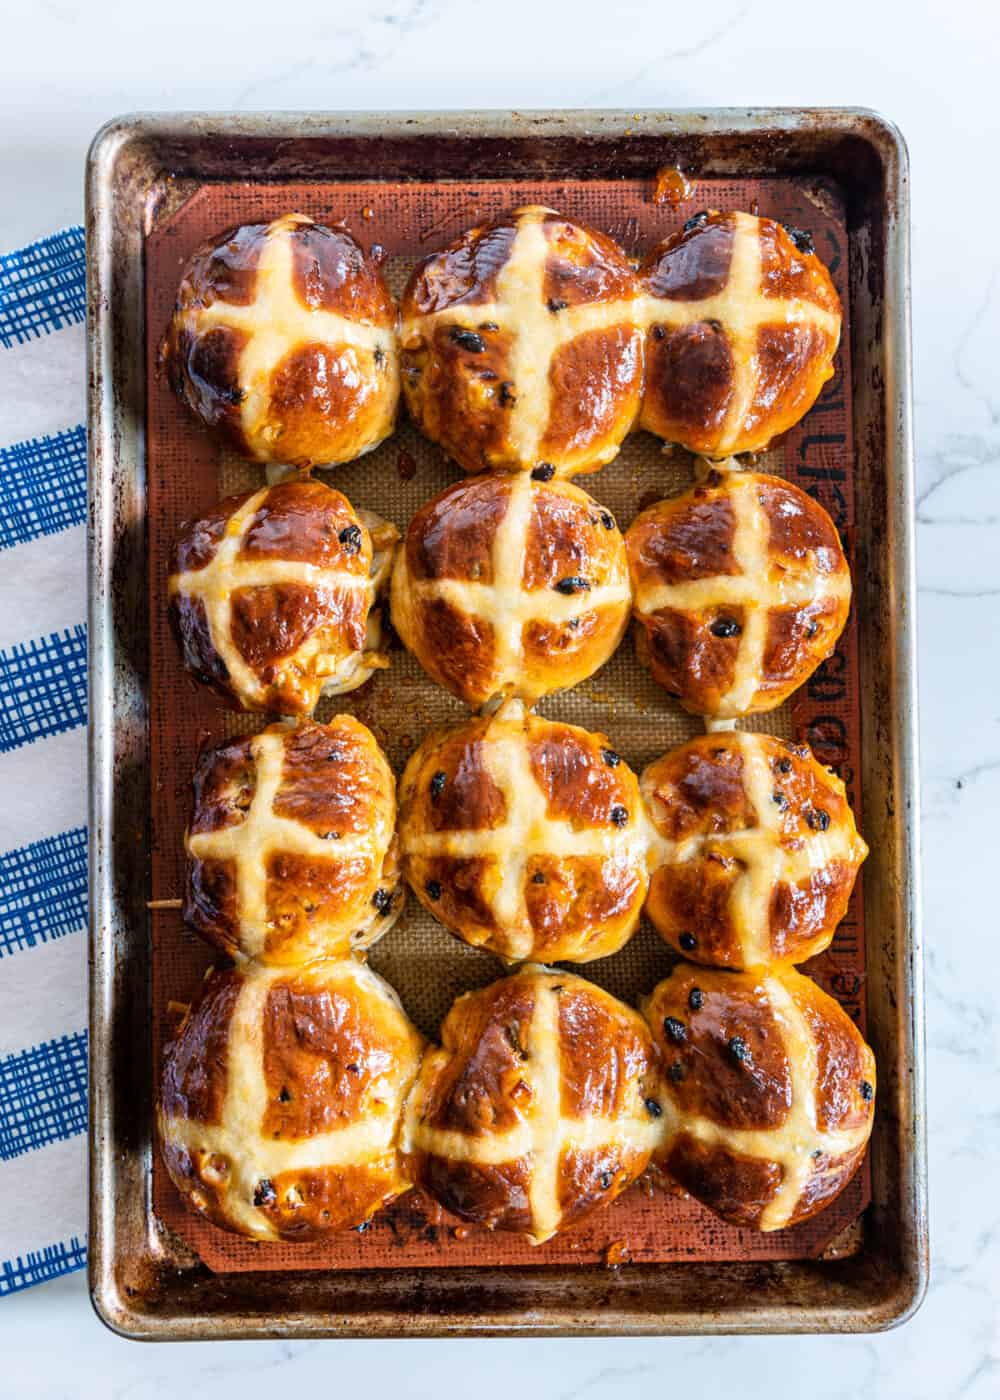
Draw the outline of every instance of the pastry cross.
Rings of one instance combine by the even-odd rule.
[[[524,707],[519,700],[507,701],[491,720],[480,749],[490,778],[504,795],[506,814],[503,824],[491,829],[414,833],[405,822],[400,831],[403,855],[413,858],[492,856],[501,872],[500,884],[490,893],[481,890],[507,942],[506,960],[516,962],[530,955],[535,941],[524,895],[526,868],[534,855],[568,858],[593,857],[621,868],[633,866],[645,870],[649,840],[648,822],[638,802],[628,816],[628,825],[577,829],[570,820],[550,816],[547,796],[537,782],[530,759]]]
[[[264,731],[251,739],[251,750],[256,766],[256,787],[243,822],[212,831],[188,834],[187,851],[194,860],[232,861],[236,875],[236,915],[240,930],[241,950],[246,957],[259,956],[265,949],[269,930],[267,889],[268,879],[267,864],[270,854],[292,854],[313,858],[332,865],[367,855],[375,868],[378,864],[377,852],[387,848],[391,834],[377,804],[373,810],[371,826],[362,833],[343,833],[335,842],[320,836],[300,822],[275,814],[274,805],[282,780],[285,734]]]
[[[639,582],[635,592],[634,611],[645,620],[664,609],[693,613],[729,605],[743,609],[743,619],[731,686],[719,701],[718,714],[740,715],[751,705],[759,685],[767,637],[770,609],[809,605],[830,600],[849,600],[851,593],[850,573],[844,564],[831,574],[821,575],[807,563],[800,566],[789,560],[775,580],[770,577],[769,520],[757,497],[755,478],[735,471],[731,473],[729,497],[735,520],[731,551],[741,572],[670,583]]]
[[[259,976],[244,981],[230,1021],[226,1043],[226,1084],[218,1123],[210,1124],[182,1117],[165,1120],[161,1129],[164,1139],[206,1156],[199,1173],[208,1185],[227,1183],[225,1210],[242,1231],[259,1239],[279,1239],[279,1233],[253,1202],[261,1181],[272,1182],[284,1174],[339,1167],[358,1167],[382,1158],[395,1147],[399,1119],[387,1093],[369,1093],[362,1117],[346,1126],[306,1137],[279,1139],[263,1135],[262,1127],[268,1107],[268,1088],[264,1070],[263,1024],[266,1001],[275,977]],[[356,967],[350,975],[357,984],[371,977],[366,968]],[[225,1165],[215,1165],[214,1158],[225,1159]]]
[[[813,324],[828,332],[835,345],[840,335],[841,317],[809,300],[764,296],[762,289],[762,259],[759,221],[751,215],[737,211],[729,216],[734,224],[731,258],[726,285],[718,292],[701,299],[684,301],[644,295],[642,318],[646,327],[661,323],[675,329],[698,322],[718,321],[726,332],[732,355],[733,383],[718,450],[724,456],[739,437],[756,388],[755,369],[758,333],[763,325]]]
[[[241,655],[232,637],[232,596],[238,589],[293,584],[324,591],[341,590],[357,591],[365,597],[366,615],[373,608],[382,574],[373,572],[366,576],[307,562],[278,559],[238,559],[249,527],[267,498],[269,487],[255,493],[230,517],[212,559],[203,567],[171,576],[169,587],[171,597],[178,594],[202,600],[212,642],[237,693],[250,703],[264,704],[270,689]],[[358,671],[371,669],[372,659],[367,653],[354,652],[331,663],[316,659],[313,670],[329,682],[335,680],[338,692],[349,688]],[[294,652],[281,658],[278,670],[292,675],[308,666],[324,646],[324,628],[314,630]],[[383,571],[389,561],[375,559],[372,564]]]
[[[293,244],[294,231],[302,224],[299,216],[289,214],[269,225],[256,269],[253,302],[241,304],[218,299],[197,310],[197,323],[199,334],[219,325],[239,330],[248,337],[239,359],[239,383],[244,392],[241,407],[241,421],[246,441],[252,441],[259,423],[267,415],[271,373],[288,352],[299,345],[317,344],[348,347],[391,355],[396,354],[395,330],[358,321],[331,310],[309,307],[300,300],[295,288]]]
[[[745,868],[734,883],[730,896],[729,910],[744,966],[760,966],[772,961],[770,934],[770,907],[775,886],[780,883],[796,884],[835,861],[854,861],[857,857],[857,838],[849,822],[833,822],[826,831],[815,831],[791,848],[783,842],[780,807],[774,801],[775,784],[766,753],[756,742],[753,733],[735,731],[726,741],[738,745],[742,758],[742,783],[757,822],[739,831],[700,833],[674,841],[657,834],[653,837],[651,859],[654,871],[665,864],[679,865],[716,850],[739,861]],[[652,780],[644,773],[641,787],[655,824],[659,803]]]
[[[516,473],[509,478],[509,497],[506,512],[495,534],[491,548],[492,583],[453,578],[411,580],[409,586],[420,599],[441,598],[460,611],[490,624],[494,640],[494,671],[498,689],[524,675],[523,626],[533,621],[562,625],[601,608],[629,602],[631,592],[626,566],[616,567],[608,581],[566,594],[550,588],[527,589],[523,581],[533,502],[532,484],[528,473]]]
[[[807,1021],[780,978],[765,975],[760,983],[781,1032],[791,1084],[791,1102],[784,1122],[771,1128],[738,1129],[723,1125],[708,1117],[683,1112],[668,1091],[663,1097],[663,1133],[668,1143],[681,1132],[706,1147],[719,1147],[741,1157],[779,1163],[783,1175],[776,1191],[763,1210],[758,1227],[767,1232],[787,1226],[811,1174],[816,1156],[836,1157],[854,1151],[865,1143],[870,1133],[870,1120],[854,1128],[822,1131],[817,1118],[818,1059],[815,1041]]]
[[[565,1150],[596,1151],[620,1146],[627,1151],[649,1153],[661,1140],[660,1120],[651,1118],[637,1082],[632,1088],[626,1110],[621,1115],[572,1117],[562,1112],[561,1064],[563,1051],[560,1034],[558,979],[552,975],[538,979],[530,1022],[517,1028],[522,1052],[521,1075],[531,1091],[515,1126],[503,1133],[491,1132],[481,1135],[431,1127],[420,1119],[421,1085],[434,1083],[434,1068],[447,1066],[452,1057],[450,1050],[429,1050],[416,1092],[411,1095],[404,1123],[404,1150],[422,1152],[456,1162],[497,1166],[527,1158],[530,1177],[528,1194],[533,1242],[542,1243],[558,1230],[563,1214],[559,1199],[560,1159]]]

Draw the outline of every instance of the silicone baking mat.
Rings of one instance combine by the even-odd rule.
[[[203,239],[227,227],[298,211],[332,224],[343,220],[361,242],[387,248],[386,273],[397,296],[415,260],[480,221],[522,204],[539,202],[606,231],[636,256],[701,208],[750,209],[809,230],[845,304],[845,323],[836,372],[808,417],[758,464],[798,483],[830,511],[853,563],[854,492],[845,222],[838,190],[826,182],[705,180],[679,209],[654,204],[652,172],[649,182],[221,184],[204,187],[147,239],[148,529],[151,616],[150,707],[153,901],[175,899],[182,893],[184,829],[192,764],[203,740],[262,728],[266,719],[234,713],[187,677],[166,621],[166,589],[171,544],[182,521],[211,506],[219,496],[261,485],[264,471],[215,446],[174,399],[156,362],[183,263]],[[859,1232],[850,1230],[869,1200],[867,1167],[818,1218],[790,1230],[764,1234],[732,1228],[665,1184],[645,1179],[607,1210],[541,1246],[460,1223],[414,1191],[360,1232],[342,1232],[319,1244],[254,1243],[232,1236],[186,1213],[155,1153],[152,1202],[158,1218],[215,1271],[293,1268],[372,1268],[806,1258],[833,1249],[848,1253]],[[609,663],[581,687],[541,701],[539,712],[607,734],[635,771],[702,728],[652,683],[627,638]],[[399,922],[371,954],[371,965],[397,988],[409,1013],[430,1039],[457,993],[492,981],[503,969],[490,955],[455,942],[411,897]],[[853,614],[837,650],[789,704],[746,725],[804,739],[843,776],[864,830],[858,785],[859,721],[856,628]],[[464,707],[429,679],[396,643],[391,666],[352,694],[322,704],[317,718],[348,710],[372,728],[398,773],[427,728],[466,715]],[[404,530],[416,508],[462,474],[403,417],[396,434],[372,454],[326,475],[359,508],[372,509]],[[686,488],[692,478],[691,460],[682,453],[665,454],[650,434],[634,433],[611,466],[576,481],[613,512],[624,529],[648,503]],[[152,911],[154,1060],[171,1031],[167,1003],[190,1001],[212,956],[172,910]],[[864,942],[860,885],[830,950],[806,968],[864,1028]],[[575,969],[630,1002],[654,986],[670,965],[671,954],[646,924],[618,955]]]

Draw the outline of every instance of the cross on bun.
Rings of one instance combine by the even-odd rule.
[[[635,776],[603,736],[528,713],[519,701],[508,701],[493,715],[429,734],[409,760],[401,782],[399,831],[404,874],[423,906],[454,935],[512,962],[536,958],[585,962],[617,952],[635,931],[647,887],[648,828]]]
[[[157,1110],[159,1137],[165,1165],[186,1206],[227,1230],[259,1240],[309,1241],[335,1229],[362,1224],[378,1209],[411,1187],[398,1144],[402,1106],[419,1067],[423,1043],[390,987],[362,963],[346,960],[318,962],[295,970],[251,967],[213,972],[173,1041],[165,1048]]]
[[[193,814],[184,840],[188,859],[183,916],[188,925],[229,956],[289,966],[366,948],[389,929],[402,908],[395,835],[395,779],[371,731],[350,715],[338,715],[329,723],[276,724],[253,736],[236,736],[207,747],[200,756],[193,777]]]
[[[662,1092],[664,1139],[654,1159],[691,1195],[731,1224],[769,1231],[793,1225],[816,1214],[844,1189],[862,1160],[871,1131],[874,1111],[875,1064],[872,1052],[843,1008],[809,979],[787,965],[736,973],[681,964],[641,1005],[665,1067]]]
[[[478,708],[494,697],[520,697],[530,702],[551,691],[573,686],[594,672],[615,650],[629,621],[631,594],[624,541],[612,514],[569,482],[534,480],[522,473],[485,475],[456,483],[424,506],[411,521],[394,567],[391,592],[393,626],[427,672],[471,707]]]
[[[639,270],[649,331],[646,347],[646,381],[640,426],[666,440],[713,459],[762,450],[802,419],[831,375],[841,329],[841,306],[827,270],[813,251],[810,235],[746,213],[699,213],[647,255]]]
[[[296,480],[222,500],[210,514],[185,524],[175,545],[168,588],[171,617],[189,671],[247,710],[293,715],[310,715],[321,697],[342,694],[361,686],[375,670],[388,666],[377,603],[387,584],[398,531],[366,511],[358,515],[345,496],[315,480]]]
[[[638,653],[657,681],[691,713],[732,719],[777,707],[833,652],[847,620],[852,590],[849,569],[833,522],[820,505],[792,484],[766,474],[714,471],[684,495],[652,505],[635,519],[625,536],[634,593]]]
[[[399,364],[395,305],[378,266],[343,228],[324,228],[302,214],[288,214],[269,223],[246,225],[217,234],[196,251],[185,268],[161,355],[174,391],[200,421],[221,436],[240,454],[260,462],[305,466],[348,462],[377,446],[393,430],[399,397]]]
[[[418,428],[472,474],[499,467],[565,475],[596,470],[614,458],[637,417],[641,396],[643,335],[638,316],[638,280],[620,248],[607,236],[576,224],[542,206],[527,206],[490,224],[473,228],[441,252],[430,255],[415,268],[400,302],[404,395]]]
[[[645,912],[663,938],[693,962],[742,969],[779,961],[802,962],[825,950],[844,916],[855,880],[868,849],[857,830],[841,779],[818,763],[807,747],[753,732],[702,735],[664,755],[645,770],[639,783],[658,838],[651,857],[653,869]]]
[[[659,1137],[661,1107],[651,1039],[641,1017],[602,989],[565,972],[529,965],[516,974],[458,998],[441,1029],[442,1048],[429,1048],[404,1112],[403,1145],[415,1180],[453,1214],[488,1227],[525,1233],[536,1245],[617,1196],[644,1171]]]

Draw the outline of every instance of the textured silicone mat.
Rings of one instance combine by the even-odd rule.
[[[773,181],[702,180],[679,210],[653,204],[651,181],[442,184],[356,183],[287,185],[221,184],[204,187],[147,240],[148,481],[151,656],[150,716],[153,900],[179,897],[191,767],[203,739],[263,727],[265,719],[232,713],[185,674],[165,617],[169,551],[180,523],[224,495],[260,485],[264,471],[216,448],[174,399],[155,361],[183,263],[202,239],[235,223],[265,221],[294,209],[331,223],[343,220],[362,242],[388,248],[387,274],[397,296],[415,259],[449,241],[467,227],[519,204],[539,202],[609,232],[632,254],[642,252],[700,208],[750,209],[811,231],[845,305],[845,323],[836,374],[807,418],[758,464],[791,479],[819,500],[832,515],[853,561],[854,481],[850,403],[849,322],[844,214],[836,188],[804,179]],[[152,1175],[155,1213],[213,1270],[606,1263],[609,1246],[635,1261],[785,1259],[815,1257],[854,1223],[869,1200],[867,1165],[830,1208],[805,1225],[766,1235],[727,1226],[690,1199],[643,1181],[606,1211],[540,1247],[459,1223],[413,1192],[362,1232],[344,1232],[319,1245],[253,1244],[186,1214],[156,1154]],[[603,670],[575,690],[542,700],[539,711],[606,734],[635,770],[702,728],[649,680],[627,639]],[[411,898],[397,925],[372,952],[371,964],[396,987],[415,1022],[431,1038],[456,994],[494,979],[503,970],[493,957],[452,940]],[[863,832],[863,807],[858,789],[859,721],[856,628],[853,614],[837,651],[788,705],[745,726],[803,738],[845,778]],[[429,680],[397,643],[391,666],[359,690],[320,707],[318,719],[348,709],[373,729],[398,773],[427,728],[467,714],[459,702]],[[395,435],[373,453],[328,475],[358,508],[372,509],[403,529],[418,506],[462,474],[403,418]],[[635,433],[609,467],[576,482],[615,512],[624,529],[641,508],[690,484],[692,462],[682,453],[667,455],[649,434]],[[152,1025],[156,1058],[170,1030],[166,1003],[190,1000],[212,956],[171,910],[151,913],[153,946]],[[806,967],[864,1029],[864,941],[860,885],[830,950]],[[575,969],[629,1002],[652,987],[671,964],[666,948],[646,924],[616,956]]]

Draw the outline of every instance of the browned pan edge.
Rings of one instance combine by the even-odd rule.
[[[926,1163],[923,1130],[923,1010],[919,916],[907,163],[903,140],[889,122],[866,110],[737,110],[702,112],[609,112],[131,116],[108,123],[91,146],[87,175],[90,474],[91,1291],[100,1318],[123,1335],[152,1339],[270,1336],[624,1335],[695,1333],[873,1331],[907,1319],[920,1303],[927,1281]],[[869,1032],[880,1063],[880,1108],[872,1148],[873,1203],[865,1218],[863,1248],[845,1260],[633,1266],[620,1271],[556,1268],[215,1275],[158,1236],[149,1203],[151,1119],[148,1019],[148,794],[145,532],[143,253],[145,235],[158,217],[206,180],[372,177],[456,180],[477,175],[582,179],[651,172],[669,162],[706,174],[827,174],[840,182],[848,201],[854,371],[854,419],[859,487],[857,591],[862,672],[873,681],[862,698],[863,778],[871,855],[867,878]]]

